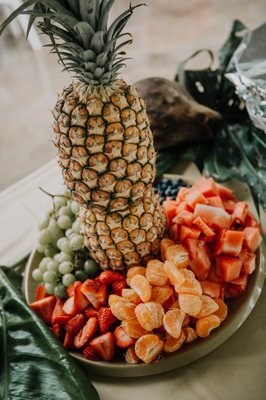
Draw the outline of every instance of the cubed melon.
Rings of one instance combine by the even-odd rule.
[[[187,238],[192,238],[197,239],[199,236],[201,232],[201,230],[197,228],[189,227],[184,225],[180,225],[179,228],[179,233],[178,238],[181,243]]]
[[[223,209],[207,205],[201,204],[197,204],[194,210],[194,215],[195,217],[200,216],[209,226],[218,228],[219,229],[229,229],[231,222],[231,218],[229,214]]]
[[[216,269],[219,276],[221,277],[223,281],[228,282],[229,282],[239,277],[241,270],[242,265],[242,261],[240,259],[226,256],[217,256],[215,262],[216,260]]]
[[[185,196],[185,200],[190,207],[194,209],[196,204],[207,204],[208,202],[205,196],[198,190],[194,188],[192,188],[189,193]]]
[[[193,213],[189,211],[185,210],[184,210],[182,211],[181,211],[174,217],[173,222],[178,224],[182,224],[191,225],[193,220]]]
[[[256,263],[256,254],[251,251],[251,250],[247,248],[243,248],[240,253],[238,257],[242,262],[242,267],[241,272],[249,275],[253,273],[255,269]]]
[[[208,205],[220,208],[224,208],[223,202],[220,196],[210,196],[212,197],[208,197]]]
[[[202,176],[195,182],[194,187],[196,188],[205,196],[215,196],[219,194],[216,182],[212,179],[214,178],[208,178],[208,179],[203,176]]]
[[[208,280],[200,281],[200,283],[202,288],[203,294],[216,298],[218,298],[220,294],[221,288],[222,287],[221,283],[209,281],[210,280]]]
[[[203,233],[207,238],[213,237],[215,234],[215,232],[206,224],[202,218],[198,216],[193,220],[193,224],[197,226]]]
[[[259,229],[255,227],[247,227],[243,230],[244,236],[244,245],[254,252],[257,250],[261,243],[262,239]]]
[[[248,203],[243,201],[239,201],[236,205],[233,212],[232,217],[232,222],[236,222],[242,224],[245,222],[248,211]]]
[[[192,270],[195,274],[198,279],[203,280],[207,278],[210,268],[211,264],[210,255],[207,247],[204,241],[199,240],[190,238],[186,238],[183,243],[189,253],[190,262],[190,266]]]
[[[231,256],[238,256],[241,251],[244,237],[244,235],[242,231],[227,230],[221,235],[217,241],[215,250],[217,255],[218,254],[223,254]]]

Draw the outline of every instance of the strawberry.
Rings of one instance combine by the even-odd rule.
[[[44,284],[40,284],[40,286],[39,284],[36,290],[35,297],[35,301],[37,301],[49,296],[47,293],[46,293]]]
[[[92,317],[97,317],[98,319],[98,311],[91,305],[89,305],[89,306],[85,308],[84,312],[87,318],[88,319]]]
[[[117,319],[112,313],[110,307],[102,307],[98,312],[98,319],[100,331],[100,333],[104,333],[108,331],[111,326],[117,321]]]
[[[73,348],[73,343],[74,339],[72,335],[70,333],[66,332],[63,344],[63,347],[68,350],[74,349]]]
[[[124,329],[121,325],[117,327],[114,332],[115,342],[117,346],[123,348],[127,348],[135,344],[135,339],[132,338],[125,333]]]
[[[83,356],[87,359],[91,360],[92,361],[100,361],[101,359],[94,349],[89,345],[91,344],[88,344],[84,347],[83,352]]]
[[[83,311],[89,304],[90,303],[86,296],[85,297],[81,290],[82,284],[82,282],[78,281],[77,280],[74,284],[74,305],[75,309],[79,312]]]
[[[61,341],[63,337],[64,330],[62,326],[63,325],[58,324],[54,324],[53,326],[52,324],[51,331],[58,340]]]
[[[105,270],[107,271],[103,271],[99,276],[99,279],[101,283],[110,284],[117,281],[121,281],[125,280],[125,277],[121,274],[115,271],[109,270]]]
[[[74,346],[78,349],[82,348],[88,341],[89,340],[93,337],[97,330],[98,326],[98,321],[96,317],[92,317],[87,321],[85,325],[74,338]]]
[[[53,311],[52,317],[51,319],[52,325],[56,324],[65,325],[67,321],[71,318],[71,316],[66,314],[63,309],[64,301],[61,299],[57,298],[54,310]]]
[[[63,311],[67,314],[71,316],[72,315],[74,315],[78,313],[78,311],[75,306],[74,301],[74,296],[70,296],[65,302],[63,306]]]
[[[106,285],[100,282],[95,282],[94,280],[88,279],[82,284],[81,289],[82,293],[84,294],[94,307],[98,310],[103,306],[105,305],[107,298],[107,290]]]
[[[39,315],[39,316],[45,323],[50,324],[51,322],[52,316],[56,301],[56,297],[54,296],[49,296],[34,302],[28,305]]]
[[[74,296],[74,283],[72,284],[69,286],[68,286],[66,290],[68,297]]]
[[[118,295],[118,296],[122,296],[122,290],[127,287],[126,281],[117,281],[112,283],[112,293]]]
[[[82,329],[85,324],[86,320],[84,315],[82,314],[78,314],[76,315],[68,321],[65,327],[66,331],[67,332],[74,336]]]
[[[107,332],[103,334],[94,338],[90,343],[90,345],[96,353],[100,356],[102,360],[107,361],[111,361],[114,357],[115,343],[114,336],[112,332]]]

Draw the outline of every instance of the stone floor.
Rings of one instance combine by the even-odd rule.
[[[48,54],[47,48],[40,51],[33,51],[23,36],[13,39],[7,32],[0,41],[0,190],[5,188],[51,159],[56,156],[52,141],[52,121],[51,112],[56,100],[56,95],[69,81],[68,73],[63,73],[54,56]],[[248,27],[253,28],[264,22],[266,5],[266,0],[191,0],[187,1],[159,0],[146,0],[148,6],[137,9],[128,27],[134,38],[134,43],[128,49],[128,55],[133,59],[128,61],[128,67],[122,73],[129,83],[150,76],[162,76],[173,79],[178,63],[190,55],[196,50],[203,47],[217,51],[226,38],[233,20],[237,18],[243,21]],[[113,15],[126,7],[127,0],[117,0],[113,11]]]

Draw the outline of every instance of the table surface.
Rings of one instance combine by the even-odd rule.
[[[251,314],[238,331],[228,339],[225,343],[208,355],[186,366],[167,373],[149,377],[137,378],[114,378],[92,375],[88,376],[99,392],[101,400],[115,400],[122,398],[144,400],[151,398],[155,400],[174,400],[178,397],[182,400],[231,400],[265,400],[266,383],[266,293],[265,287]],[[51,200],[38,189],[39,185],[54,194],[64,191],[57,163],[53,161],[4,191],[0,195],[1,210],[0,215],[0,264],[9,265],[15,264],[33,248],[36,241],[38,231],[37,224],[51,205]],[[194,167],[189,165],[190,173],[195,175],[197,172]],[[183,171],[188,166],[182,166]],[[175,172],[181,172],[179,167]]]

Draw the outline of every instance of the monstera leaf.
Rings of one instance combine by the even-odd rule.
[[[19,292],[21,285],[21,277],[9,268],[0,268],[0,385],[0,398],[4,400],[34,400],[38,399],[47,400],[99,400],[98,394],[88,379],[54,337],[46,326],[24,302]]]
[[[200,50],[179,65],[178,72],[175,79],[185,86],[196,101],[220,112],[223,118],[221,124],[216,128],[213,141],[204,144],[198,143],[159,151],[157,168],[158,174],[165,172],[168,167],[174,165],[181,157],[195,162],[205,175],[212,176],[217,180],[222,181],[231,178],[236,178],[249,184],[255,197],[266,211],[266,135],[252,124],[244,105],[235,93],[235,87],[224,75],[233,54],[248,29],[240,21],[235,20],[228,38],[218,54],[220,66],[213,70],[214,56],[210,50]],[[186,65],[190,59],[196,56],[203,51],[210,55],[211,63],[209,68],[198,70],[187,70]]]

